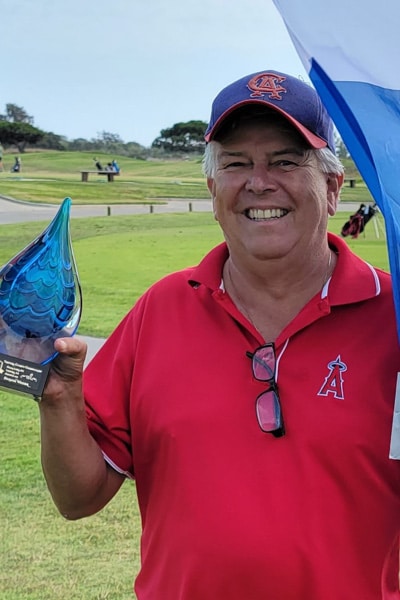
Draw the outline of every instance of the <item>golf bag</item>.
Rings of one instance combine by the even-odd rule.
[[[377,210],[376,204],[370,205],[366,205],[362,203],[359,208],[349,219],[343,226],[341,232],[341,236],[345,237],[350,235],[354,240],[363,232],[365,227],[368,222],[375,214]]]

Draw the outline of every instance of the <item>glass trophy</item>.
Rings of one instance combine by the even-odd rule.
[[[81,289],[72,248],[69,226],[71,199],[65,198],[53,220],[44,231],[27,246],[0,269],[0,387],[17,393],[30,395],[39,398],[43,392],[51,362],[57,354],[54,349],[54,342],[56,338],[73,336],[77,329],[81,317],[82,301]]]

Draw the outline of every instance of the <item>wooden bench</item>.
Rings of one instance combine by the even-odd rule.
[[[344,183],[348,183],[349,187],[353,188],[356,187],[356,179],[354,178],[345,178],[344,181]]]
[[[113,182],[115,176],[119,176],[121,174],[120,173],[116,171],[102,170],[83,170],[85,171],[81,171],[81,181],[83,182],[87,182],[89,177],[89,174],[94,174],[107,176],[107,181],[109,182]]]

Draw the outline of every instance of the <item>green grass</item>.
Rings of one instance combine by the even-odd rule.
[[[0,577],[1,598],[5,600],[126,600],[133,598],[132,583],[139,566],[140,521],[133,482],[126,482],[115,498],[100,514],[79,522],[66,522],[59,516],[50,499],[40,468],[39,426],[37,406],[32,400],[0,391],[0,516],[1,520]],[[199,261],[203,254],[223,238],[210,213],[183,213],[175,215],[141,215],[130,217],[110,217],[72,220],[71,224],[74,248],[82,282],[84,301],[84,311],[81,332],[96,335],[107,335],[140,294],[155,280],[168,272]],[[0,226],[0,264],[5,262],[40,232],[47,223],[26,223],[15,225]],[[365,236],[347,242],[353,249],[367,260],[383,268],[388,268],[386,244],[383,239],[376,239],[373,226],[369,223]],[[330,229],[338,233],[349,214],[342,212],[330,220]]]
[[[222,240],[222,235],[211,213],[187,213],[177,214],[160,214],[71,220],[73,246],[83,293],[83,313],[79,333],[103,337],[109,334],[143,291],[157,279],[169,272],[196,263],[208,249]],[[0,265],[6,262],[43,230],[45,224],[36,222],[17,225],[0,225]]]
[[[111,183],[107,182],[104,176],[91,175],[87,183],[80,182],[80,169],[94,169],[93,154],[84,152],[70,152],[43,151],[22,154],[22,172],[14,174],[8,171],[13,163],[13,154],[6,154],[4,159],[5,169],[0,175],[0,194],[17,199],[45,203],[60,203],[64,197],[70,196],[76,204],[91,204],[152,203],[170,198],[208,199],[209,195],[204,177],[201,171],[201,159],[179,160],[141,160],[97,154],[103,165],[115,157],[121,167],[122,174]],[[372,197],[351,163],[347,167],[349,176],[358,178],[356,188],[350,188],[347,184],[343,189],[342,202],[372,202]]]
[[[8,168],[12,163],[12,156],[7,157],[10,165],[6,164],[4,172],[0,173],[0,194],[17,199],[45,203],[58,203],[66,196],[70,196],[76,204],[89,204],[148,203],[156,199],[177,198],[208,199],[209,195],[201,169],[201,160],[144,161],[125,157],[116,157],[121,168],[121,175],[115,178],[114,183],[108,183],[106,177],[90,174],[88,182],[84,183],[80,181],[80,170],[89,169],[95,170],[92,153],[78,152],[35,152],[22,155],[22,173],[10,173]],[[98,154],[100,160],[104,165],[110,160],[110,156]]]
[[[42,476],[39,458],[39,426],[37,405],[28,399],[0,392],[0,452],[2,459],[0,469],[0,517],[1,521],[0,578],[0,597],[4,600],[123,600],[133,599],[132,582],[139,563],[140,519],[135,498],[134,483],[126,482],[115,499],[100,513],[89,519],[76,522],[68,522],[61,518],[53,505]]]

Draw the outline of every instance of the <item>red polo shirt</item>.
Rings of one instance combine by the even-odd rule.
[[[262,432],[256,419],[255,400],[266,385],[253,379],[250,360],[246,354],[264,343],[262,338],[221,289],[221,273],[228,252],[224,243],[210,252],[198,266],[168,276],[151,287],[136,304],[86,369],[84,384],[90,430],[111,466],[135,479],[143,523],[142,566],[134,587],[140,600],[380,600],[384,559],[400,526],[400,464],[388,458],[397,371],[400,363],[390,278],[355,256],[342,239],[330,234],[330,245],[338,251],[338,262],[330,282],[301,311],[275,341],[278,360],[277,378],[287,434],[280,439]]]

